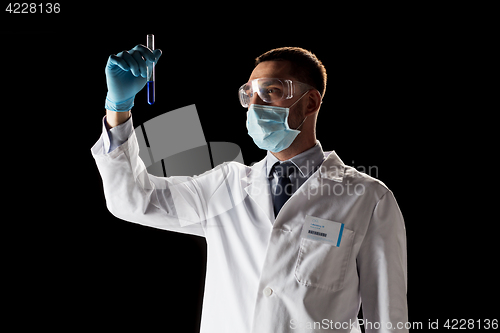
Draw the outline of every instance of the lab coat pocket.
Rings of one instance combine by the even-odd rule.
[[[331,291],[339,290],[343,288],[344,280],[353,244],[354,232],[348,229],[344,229],[341,243],[339,247],[322,242],[304,238],[301,238],[300,247],[295,269],[295,277],[298,282],[305,286],[315,287]]]

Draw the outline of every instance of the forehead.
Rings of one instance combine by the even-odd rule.
[[[257,65],[252,72],[249,81],[259,78],[281,78],[285,79],[294,80],[294,77],[290,76],[291,68],[291,63],[288,61],[266,61]]]

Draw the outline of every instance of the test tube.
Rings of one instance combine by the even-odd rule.
[[[147,96],[148,102],[150,105],[154,104],[155,100],[155,87],[154,83],[155,79],[155,74],[154,63],[152,63],[148,62],[147,71]],[[152,52],[155,48],[154,47],[154,35],[152,34],[148,34],[147,37],[147,46]]]

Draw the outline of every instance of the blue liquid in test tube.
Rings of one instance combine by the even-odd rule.
[[[149,62],[148,61],[147,72],[147,96],[148,102],[150,105],[154,104],[155,100],[155,83],[154,85],[155,77],[155,71],[154,64]],[[155,48],[154,47],[154,35],[152,34],[148,34],[147,37],[147,46],[152,52]]]

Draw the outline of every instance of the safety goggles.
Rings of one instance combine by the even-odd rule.
[[[260,79],[255,79],[243,85],[239,89],[239,99],[242,106],[246,108],[251,104],[254,93],[257,93],[261,100],[267,103],[275,103],[283,99],[289,99],[293,98],[294,94],[298,94],[306,92],[308,90],[313,89],[313,87],[307,84],[301,82],[289,80],[273,78],[258,78]]]

